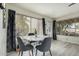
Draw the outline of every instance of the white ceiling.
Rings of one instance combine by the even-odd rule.
[[[79,4],[74,4],[73,6],[69,7],[67,6],[71,3],[16,3],[15,5],[19,6],[20,7],[24,8],[36,13],[47,16],[53,18],[57,18],[61,17],[65,15],[67,15],[71,13],[73,13],[79,11]]]

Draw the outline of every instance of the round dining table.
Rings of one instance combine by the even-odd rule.
[[[20,36],[22,40],[23,39],[29,41],[43,41],[44,39],[45,38],[49,36]]]

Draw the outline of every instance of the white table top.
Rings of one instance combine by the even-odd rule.
[[[22,40],[23,39],[30,41],[40,41],[45,40],[43,39],[49,36],[36,36],[38,37],[32,36],[20,36]]]

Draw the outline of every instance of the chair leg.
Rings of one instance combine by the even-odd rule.
[[[37,55],[37,48],[36,50],[36,57]]]
[[[29,56],[31,56],[30,51],[29,49]]]
[[[45,56],[45,52],[43,52],[43,56]]]
[[[19,57],[20,55],[20,50],[18,55]]]
[[[23,56],[23,51],[21,51],[21,56]]]
[[[49,48],[50,55],[52,56],[51,50]]]
[[[33,48],[32,50],[32,57],[33,55]]]

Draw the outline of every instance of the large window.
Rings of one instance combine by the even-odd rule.
[[[75,36],[79,36],[79,18],[75,18],[75,19],[66,20],[62,21],[57,21],[57,33],[58,35],[62,35]]]
[[[37,32],[37,34],[42,34],[42,21],[43,20],[34,18],[21,15],[16,15],[16,22],[15,20],[16,24],[16,34],[21,35],[27,35],[29,33],[35,33],[36,30]]]

